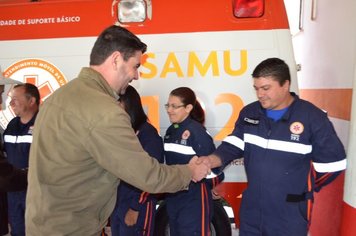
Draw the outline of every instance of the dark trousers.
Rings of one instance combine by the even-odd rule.
[[[25,211],[26,195],[26,191],[20,191],[18,192],[8,192],[8,203],[9,221],[11,229],[11,235],[14,236],[25,236],[25,221],[24,217]]]
[[[8,229],[8,218],[7,201],[7,194],[4,192],[0,192],[0,236],[8,234],[9,230]]]

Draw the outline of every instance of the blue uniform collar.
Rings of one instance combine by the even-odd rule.
[[[294,98],[292,103],[290,105],[288,109],[285,113],[281,118],[280,120],[289,120],[289,119],[291,115],[291,113],[296,103],[300,100],[299,96],[294,93],[295,92],[290,92],[291,96]],[[264,109],[260,104],[260,109],[259,113],[264,116],[267,117],[266,113],[266,109]]]
[[[187,126],[187,124],[188,124],[190,123],[192,119],[191,119],[189,115],[187,118],[180,123],[176,123],[172,124],[174,128],[179,128]]]

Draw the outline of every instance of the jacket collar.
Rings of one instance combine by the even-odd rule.
[[[189,115],[187,118],[180,123],[174,123],[173,126],[175,128],[181,128],[186,126],[190,123],[192,119],[191,119]]]
[[[80,70],[79,78],[91,79],[92,80],[96,81],[105,92],[117,100],[119,99],[119,95],[113,90],[101,74],[95,70],[89,67],[83,67],[81,71]]]
[[[298,94],[297,96],[294,92],[290,92],[291,96],[293,97],[293,101],[290,105],[288,109],[281,119],[282,120],[288,120],[290,118],[291,114],[292,111],[296,103],[300,100]],[[266,111],[260,104],[259,108],[260,106],[259,112],[261,115],[266,116]]]
[[[294,108],[296,103],[300,100],[298,96],[298,94],[297,96],[294,92],[290,92],[291,96],[293,97],[293,101],[290,105],[286,113],[283,115],[282,120],[289,120],[289,119]]]

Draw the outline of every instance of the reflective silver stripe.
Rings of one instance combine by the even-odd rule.
[[[17,143],[32,143],[33,137],[32,135],[26,135],[22,136],[18,136]]]
[[[11,143],[16,143],[16,139],[17,137],[16,136],[6,135],[4,137],[4,142]]]
[[[244,139],[246,143],[250,143],[266,149],[281,151],[294,153],[301,154],[307,154],[312,152],[312,145],[308,145],[297,143],[284,141],[269,139],[265,139],[255,135],[249,134],[244,134]]]
[[[217,177],[217,175],[215,175],[212,171],[210,174],[206,176],[206,179],[211,179]]]
[[[32,135],[15,136],[11,135],[5,135],[4,138],[4,142],[9,143],[32,143],[33,137]]]
[[[316,171],[320,173],[333,172],[340,171],[346,169],[347,163],[346,159],[343,160],[335,162],[327,163],[319,163],[313,162],[314,167]]]
[[[164,146],[164,150],[166,151],[170,151],[187,155],[194,155],[196,154],[192,147],[186,146],[180,144],[170,143],[165,143]]]
[[[244,145],[245,147],[244,141],[239,138],[235,136],[227,136],[223,141],[231,144],[241,149],[242,150],[244,150]]]

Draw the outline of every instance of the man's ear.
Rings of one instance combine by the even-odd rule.
[[[120,64],[121,63],[123,59],[122,54],[118,51],[116,51],[112,53],[111,57],[110,61],[111,60],[112,65],[116,68],[118,64]]]
[[[290,89],[290,81],[288,80],[286,80],[283,85],[283,86],[288,92]]]
[[[36,104],[36,100],[35,97],[30,97],[30,103],[31,105],[35,105]]]

